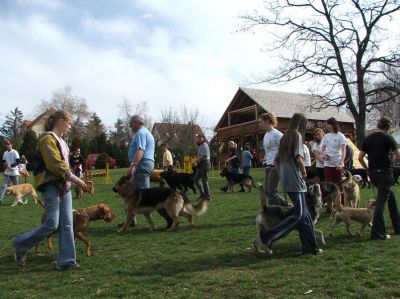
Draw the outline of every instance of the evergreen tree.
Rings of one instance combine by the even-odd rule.
[[[22,144],[20,149],[19,152],[20,155],[25,155],[28,161],[28,164],[33,159],[36,146],[38,138],[37,137],[36,133],[32,130],[27,130],[24,134]]]
[[[0,133],[4,139],[6,139],[12,141],[14,149],[19,149],[22,143],[23,134],[24,132],[22,124],[23,118],[23,114],[16,106],[16,108],[7,115],[6,114],[6,119],[0,128]]]

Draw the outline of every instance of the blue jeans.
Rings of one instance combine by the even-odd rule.
[[[72,197],[70,191],[64,194],[61,193],[56,183],[47,183],[43,195],[45,205],[46,219],[44,223],[35,229],[18,236],[13,239],[12,242],[18,254],[21,255],[25,254],[37,244],[53,232],[58,229],[59,233],[58,241],[59,249],[57,261],[57,267],[64,267],[72,264],[76,264],[76,256],[73,226]]]
[[[137,168],[134,174],[131,179],[132,183],[134,184],[136,188],[141,189],[145,189],[150,188],[150,178],[154,168],[154,161],[150,160],[142,160],[137,166]],[[135,215],[132,220],[131,225],[135,225],[138,223]],[[127,212],[125,208],[125,213]]]
[[[7,188],[11,183],[14,185],[18,185],[19,183],[19,176],[11,176],[4,174],[4,177],[2,186],[0,192],[0,202],[2,201],[7,190]]]
[[[308,209],[305,197],[305,193],[301,192],[287,192],[292,201],[294,206],[294,210],[293,214],[282,220],[280,223],[270,230],[266,231],[260,230],[260,237],[262,242],[270,248],[274,242],[282,238],[295,229],[299,230],[299,235],[301,243],[302,253],[305,254],[314,254],[318,251],[316,243],[313,221]]]
[[[150,160],[142,160],[138,165],[134,175],[132,178],[132,182],[134,183],[135,187],[140,189],[149,188],[150,186],[150,178],[154,168],[154,161]]]

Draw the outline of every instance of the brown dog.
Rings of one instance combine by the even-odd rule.
[[[117,216],[108,205],[102,203],[100,204],[84,208],[80,208],[73,211],[73,221],[74,233],[75,237],[82,241],[86,244],[86,255],[89,256],[92,254],[90,252],[91,246],[90,240],[83,234],[89,226],[91,221],[102,220],[106,222],[110,222]],[[52,249],[52,245],[51,236],[57,232],[56,230],[53,234],[49,235],[47,239],[47,243],[49,251],[53,250]],[[41,223],[44,223],[46,216],[44,211],[41,218]],[[37,244],[35,249],[36,253],[39,253],[38,244]]]
[[[340,207],[338,212],[335,215],[335,220],[331,228],[330,236],[332,236],[336,225],[342,221],[346,224],[346,229],[349,234],[353,236],[355,235],[350,231],[350,227],[353,220],[357,222],[361,223],[361,228],[359,234],[361,237],[365,226],[369,225],[368,226],[372,227],[372,223],[373,215],[376,203],[376,200],[368,200],[366,208],[358,208],[344,207]]]
[[[360,195],[360,189],[358,184],[353,180],[353,176],[349,171],[345,170],[344,173],[346,177],[342,182],[343,191],[344,197],[344,203],[346,207],[350,207],[357,208],[359,207]]]
[[[84,195],[84,192],[87,192],[91,197],[92,198],[94,197],[95,187],[95,185],[93,181],[85,181],[87,188],[85,189],[83,189],[77,186],[75,186],[76,198],[81,199],[83,199]]]
[[[131,181],[129,177],[125,176],[120,178],[113,188],[113,191],[118,193],[124,200],[125,206],[127,213],[125,221],[119,232],[126,230],[131,222],[135,214],[144,214],[152,232],[154,229],[154,223],[150,214],[156,210],[165,209],[169,216],[173,221],[172,227],[167,230],[170,231],[175,230],[179,224],[179,216],[185,216],[188,220],[189,224],[193,227],[192,216],[197,215],[201,215],[206,212],[208,205],[208,201],[205,197],[201,199],[198,205],[192,206],[187,197],[174,190],[167,188],[159,187],[144,189],[137,189]]]
[[[11,206],[13,207],[19,204],[27,204],[27,200],[24,202],[22,198],[27,194],[29,194],[33,196],[37,205],[38,201],[41,206],[45,206],[43,202],[36,192],[34,188],[31,184],[27,183],[24,184],[14,185],[7,187],[7,195],[14,195],[15,197],[14,203]]]

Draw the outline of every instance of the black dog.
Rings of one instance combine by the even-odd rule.
[[[366,188],[365,187],[367,184],[369,189],[371,187],[371,183],[369,179],[367,170],[363,168],[359,168],[359,169],[354,168],[352,169],[348,169],[348,170],[353,176],[355,175],[359,175],[362,179],[362,184],[363,182],[362,188]]]
[[[192,189],[194,194],[196,194],[196,189],[194,185],[193,177],[191,174],[187,173],[179,173],[174,170],[170,168],[168,168],[168,170],[160,173],[160,177],[167,182],[171,189],[176,190],[178,190],[177,189],[181,191],[185,194],[188,190],[188,188]]]
[[[251,192],[252,187],[256,187],[255,185],[252,177],[248,175],[242,174],[235,174],[230,171],[225,167],[220,174],[222,177],[226,177],[226,178],[228,182],[228,188],[233,192],[235,184],[241,184],[245,185],[248,189],[249,192]]]

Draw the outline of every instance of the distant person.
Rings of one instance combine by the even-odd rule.
[[[19,176],[22,176],[24,179],[24,183],[28,182],[27,181],[27,177],[29,177],[29,171],[27,170],[27,166],[28,162],[25,156],[26,155],[21,155],[20,161],[20,165],[19,163],[18,168]]]
[[[377,124],[378,131],[371,134],[365,138],[360,148],[359,161],[364,168],[368,170],[369,177],[374,185],[378,189],[371,231],[371,239],[376,240],[387,240],[391,238],[386,232],[384,217],[384,210],[387,201],[389,213],[394,231],[396,235],[400,234],[400,217],[395,194],[391,188],[394,184],[393,169],[394,162],[392,156],[394,155],[397,160],[400,160],[400,151],[396,142],[392,136],[387,135],[392,125],[392,121],[386,117],[382,117]],[[364,159],[368,155],[368,166]]]
[[[308,173],[310,169],[312,164],[311,161],[311,157],[309,149],[307,145],[305,144],[303,144],[304,158],[304,163],[307,173]]]
[[[17,151],[13,149],[13,143],[9,140],[5,140],[6,151],[3,154],[2,160],[4,167],[4,177],[2,186],[0,192],[0,206],[9,185],[19,185],[19,175],[18,166],[20,163],[20,157]]]
[[[324,170],[324,152],[322,149],[321,142],[324,136],[324,132],[321,128],[316,128],[314,131],[314,141],[312,147],[312,151],[315,157],[316,161],[316,170],[320,181],[325,181]]]
[[[246,145],[244,150],[242,152],[242,169],[243,169],[242,173],[246,175],[250,175],[250,169],[252,164],[253,156],[250,151],[250,147]],[[241,188],[239,192],[245,192],[244,186],[245,185],[241,184]]]
[[[208,179],[209,172],[211,168],[210,157],[210,150],[205,138],[204,134],[197,134],[197,144],[199,147],[197,154],[196,171],[194,175],[194,181],[200,192],[200,197],[204,198],[211,199],[209,186]]]
[[[70,157],[70,166],[76,176],[81,178],[83,174],[84,159],[81,154],[80,148],[76,148],[73,152],[73,153]]]
[[[161,147],[162,153],[163,151],[163,156],[162,165],[164,170],[167,170],[169,166],[173,165],[173,157],[171,153],[168,149],[166,144],[162,144]]]
[[[325,134],[321,142],[321,149],[324,153],[324,174],[326,182],[332,182],[341,187],[342,173],[344,166],[345,153],[345,149],[347,142],[346,138],[340,131],[338,122],[335,118],[331,117],[326,122],[326,126],[329,133]]]
[[[239,155],[237,149],[237,144],[233,141],[229,141],[228,144],[228,157],[225,161],[225,164],[228,164],[229,166],[230,171],[235,174],[240,174],[240,164]],[[226,186],[220,188],[220,190],[226,192],[228,189],[228,184],[224,185]]]
[[[278,188],[280,179],[278,174],[275,168],[275,159],[278,153],[280,141],[283,135],[280,131],[276,129],[278,122],[275,116],[271,113],[267,112],[260,115],[259,120],[259,127],[266,131],[263,140],[263,145],[265,152],[264,160],[265,172],[265,177],[264,186],[266,194],[269,200],[269,205],[289,205],[278,193]]]
[[[37,190],[43,192],[44,207],[46,214],[45,222],[33,230],[25,233],[14,238],[12,241],[14,248],[14,257],[19,266],[25,266],[26,262],[26,255],[30,249],[44,239],[55,230],[59,230],[58,239],[59,249],[56,264],[56,269],[61,270],[76,269],[80,267],[76,260],[76,255],[73,226],[73,219],[72,198],[70,188],[72,182],[83,189],[87,187],[85,183],[70,171],[69,162],[69,149],[66,143],[62,138],[71,128],[71,118],[70,113],[60,110],[46,118],[45,127],[46,132],[39,139],[37,143],[37,157],[34,166],[35,185]]]
[[[344,168],[349,170],[353,169],[353,158],[354,152],[352,147],[348,144],[346,146],[345,155],[344,164]]]
[[[295,113],[291,119],[288,130],[286,131],[281,140],[278,155],[276,158],[276,166],[282,179],[283,190],[288,194],[294,206],[293,214],[283,219],[280,223],[270,230],[266,231],[260,231],[260,235],[254,242],[255,249],[261,253],[273,254],[272,247],[273,243],[278,240],[289,234],[292,230],[297,229],[299,233],[302,254],[319,254],[323,251],[317,248],[313,222],[312,218],[309,212],[305,196],[307,189],[305,181],[306,175],[306,170],[304,164],[304,150],[302,138],[306,128],[307,120],[303,114]]]

